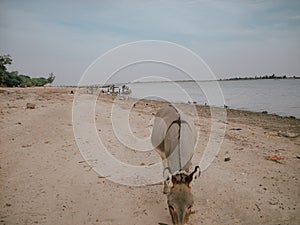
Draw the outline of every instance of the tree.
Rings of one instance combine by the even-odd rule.
[[[6,55],[1,56],[0,54],[0,70],[3,71],[7,71],[6,65],[10,65],[12,62],[11,56],[7,54],[8,55]]]
[[[55,77],[52,71],[49,75],[49,77],[47,79],[47,83],[51,84],[51,82],[52,84],[55,79]]]
[[[21,86],[22,87],[40,86],[44,86],[45,84],[50,83],[50,84],[54,81],[55,77],[53,73],[52,72],[50,73],[48,78],[47,79],[43,77],[36,78],[32,78],[28,76],[24,75],[19,75],[17,71],[8,72],[6,66],[11,64],[12,62],[10,55],[5,55],[1,56],[0,54],[0,86],[17,87]]]
[[[11,56],[9,55],[0,55],[0,85],[3,85],[4,84],[6,79],[7,79],[8,74],[7,70],[6,65],[10,65],[12,62]]]
[[[48,83],[48,80],[47,79],[43,77],[38,77],[40,78],[31,78],[31,83],[32,81],[33,86],[43,86]]]
[[[25,75],[19,75],[19,76],[21,80],[20,87],[29,87],[33,85],[30,77]]]
[[[4,81],[7,86],[10,87],[15,87],[19,86],[22,80],[21,79],[19,75],[18,76],[18,71],[14,71],[10,72],[7,72],[7,76],[6,76]]]

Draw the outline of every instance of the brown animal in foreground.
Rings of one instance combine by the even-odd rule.
[[[167,201],[173,224],[178,225],[182,225],[188,222],[189,215],[191,214],[191,208],[194,202],[192,193],[191,192],[191,187],[192,181],[200,175],[200,167],[196,166],[193,172],[189,174],[189,169],[191,165],[191,161],[194,151],[197,136],[193,122],[177,109],[171,105],[161,109],[156,113],[154,123],[151,139],[153,145],[157,150],[163,160],[164,170],[164,176],[165,180],[164,185],[164,193],[167,194]]]

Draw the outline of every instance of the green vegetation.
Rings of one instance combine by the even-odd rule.
[[[270,75],[259,76],[251,77],[238,77],[223,79],[219,79],[222,80],[250,80],[267,79],[289,79],[294,78],[292,79],[296,79],[300,78],[295,76],[291,77],[287,77],[286,75],[279,76],[274,74]]]
[[[54,81],[55,77],[53,73],[50,73],[48,78],[41,77],[37,78],[32,78],[26,75],[19,74],[18,71],[14,71],[10,72],[7,69],[7,65],[8,65],[12,64],[12,60],[10,55],[0,55],[0,86],[15,87],[24,87],[39,86],[43,86],[46,84],[50,84]]]

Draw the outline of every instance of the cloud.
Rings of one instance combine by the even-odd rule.
[[[76,83],[89,64],[100,55],[119,44],[146,39],[160,39],[175,42],[190,48],[209,62],[220,75],[231,72],[248,75],[263,69],[257,64],[261,63],[265,66],[263,70],[267,73],[268,68],[289,73],[300,73],[300,69],[294,59],[298,57],[300,28],[299,12],[300,8],[298,1],[286,1],[280,0],[268,1],[260,0],[254,1],[250,0],[244,1],[231,0],[226,2],[218,0],[152,1],[142,2],[136,1],[43,1],[27,0],[29,1],[0,1],[0,44],[1,54],[10,53],[14,60],[12,68],[21,72],[37,76],[53,71],[57,76],[56,83]],[[267,57],[266,51],[286,56],[285,60],[280,57]],[[261,56],[259,62],[253,55]]]

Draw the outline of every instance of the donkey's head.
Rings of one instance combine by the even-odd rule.
[[[173,175],[170,174],[169,178],[167,179],[167,183],[170,188],[167,196],[167,200],[169,209],[172,219],[174,225],[182,225],[188,222],[189,215],[191,214],[191,208],[194,202],[193,200],[193,196],[191,192],[191,187],[192,181],[199,177],[201,172],[199,166],[196,166],[193,172],[189,174],[182,172],[177,173]]]

